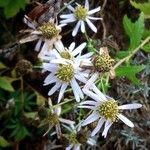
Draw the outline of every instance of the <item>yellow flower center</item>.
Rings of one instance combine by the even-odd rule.
[[[77,20],[85,20],[87,15],[87,11],[88,12],[86,8],[82,6],[77,6],[75,9],[75,10],[74,14]]]
[[[104,54],[102,55],[96,56],[93,63],[94,66],[96,71],[103,72],[108,72],[114,64],[115,63],[114,59],[113,59],[108,55]]]
[[[65,82],[70,82],[74,75],[74,69],[72,65],[70,64],[64,65],[66,64],[63,64],[59,65],[56,75],[59,80]]]
[[[71,133],[71,134],[67,136],[67,140],[68,139],[70,144],[79,144],[79,141],[77,139],[77,135],[75,133]]]
[[[69,52],[65,51],[64,51],[60,53],[60,55],[62,58],[69,59],[70,61],[71,57],[71,56]]]
[[[118,105],[116,101],[114,100],[109,100],[105,102],[104,102],[98,107],[98,111],[100,115],[106,119],[113,121],[113,122],[116,121],[118,112]]]
[[[57,125],[59,123],[59,119],[57,115],[55,114],[50,113],[47,118],[48,123],[52,125]]]
[[[51,39],[59,35],[60,31],[61,30],[57,29],[56,25],[53,23],[49,22],[44,24],[38,28],[39,30],[40,31],[41,31],[43,36],[48,39]]]

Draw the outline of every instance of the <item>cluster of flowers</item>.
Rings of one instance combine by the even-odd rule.
[[[39,39],[35,47],[35,50],[40,52],[38,56],[42,61],[43,63],[42,67],[44,72],[49,72],[49,74],[44,81],[44,86],[49,85],[53,85],[51,89],[49,90],[48,95],[49,96],[53,95],[56,91],[60,90],[59,91],[57,102],[60,103],[63,97],[66,90],[70,85],[75,98],[75,99],[78,104],[78,108],[83,108],[90,109],[90,114],[87,118],[83,120],[77,125],[74,124],[76,122],[65,119],[59,117],[61,113],[61,108],[59,107],[55,108],[50,114],[51,114],[48,119],[50,123],[55,125],[59,122],[62,122],[64,127],[66,127],[71,133],[64,136],[69,140],[69,146],[65,149],[80,149],[82,142],[78,139],[78,134],[83,126],[85,126],[96,121],[97,121],[97,125],[93,131],[88,134],[89,138],[86,138],[86,142],[93,145],[96,143],[93,137],[99,132],[103,125],[104,125],[102,136],[106,137],[109,129],[111,125],[120,119],[121,120],[130,127],[134,127],[133,123],[124,116],[121,112],[121,110],[130,109],[136,109],[141,107],[141,104],[136,103],[134,104],[127,104],[119,106],[117,101],[110,97],[104,94],[96,87],[95,82],[102,72],[109,72],[115,63],[113,59],[109,56],[108,52],[101,49],[99,55],[98,53],[95,57],[92,52],[86,53],[83,54],[83,51],[86,46],[86,42],[82,43],[78,47],[73,41],[68,48],[63,45],[60,34],[61,28],[72,22],[77,22],[72,32],[72,36],[76,36],[80,28],[82,33],[86,32],[85,26],[88,25],[91,30],[96,33],[97,29],[91,20],[101,20],[101,18],[93,17],[93,14],[100,11],[100,6],[92,10],[89,10],[89,1],[85,0],[85,5],[83,6],[75,2],[75,9],[70,5],[65,3],[65,7],[69,9],[69,14],[60,15],[61,20],[59,25],[55,23],[54,19],[50,18],[49,22],[44,23],[38,26],[37,24],[28,21],[28,17],[25,15],[24,21],[27,25],[33,29],[31,34],[34,35],[34,39]],[[82,101],[85,97],[84,95],[90,96],[90,100],[86,100]],[[53,106],[51,100],[48,101],[51,108]]]

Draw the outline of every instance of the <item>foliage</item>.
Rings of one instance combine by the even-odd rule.
[[[131,5],[138,9],[140,9],[140,11],[144,13],[146,18],[150,18],[150,0],[149,0],[146,2],[142,3],[138,2],[138,3],[134,1],[130,0]]]
[[[137,21],[133,23],[127,16],[126,14],[123,19],[123,24],[125,31],[128,36],[130,40],[130,42],[128,50],[132,51],[133,50],[140,44],[143,34],[144,30],[144,15],[145,14],[141,13]]]
[[[3,7],[5,16],[6,18],[10,18],[14,16],[18,13],[20,9],[23,9],[24,11],[27,1],[28,0],[12,0],[14,1],[10,0],[1,0],[0,3],[0,7]]]

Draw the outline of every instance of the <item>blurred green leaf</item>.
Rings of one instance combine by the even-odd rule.
[[[150,53],[150,43],[149,43],[144,46],[142,48],[143,51]]]
[[[11,146],[10,145],[10,143],[5,139],[3,138],[5,137],[0,136],[0,147],[4,147],[3,148]]]
[[[124,16],[123,21],[123,25],[126,33],[129,37],[130,39],[130,43],[129,50],[134,50],[140,43],[143,35],[144,29],[144,14],[142,13],[141,12],[140,16],[137,21],[133,23],[127,16],[127,15]]]
[[[8,5],[11,0],[0,0],[0,7],[4,7]]]
[[[132,52],[129,51],[120,51],[116,53],[116,57],[120,59],[121,59],[127,56]]]
[[[4,8],[4,13],[6,17],[6,18],[10,18],[14,16],[18,13],[20,9],[24,9],[26,5],[27,1],[28,0],[1,0],[0,2],[0,6]]]
[[[131,5],[138,9],[140,9],[140,11],[144,13],[146,18],[150,18],[150,0],[147,1],[149,2],[141,3],[140,2],[138,3],[134,1],[130,0]]]
[[[42,106],[46,104],[45,103],[46,100],[42,95],[35,91],[36,97],[36,103],[38,106]]]
[[[4,69],[7,68],[1,61],[0,64],[0,69]]]
[[[123,77],[123,76],[127,78],[131,81],[133,82],[131,83],[138,84],[139,84],[139,80],[137,79],[136,74],[142,71],[145,67],[144,65],[141,65],[137,66],[121,66],[117,68],[116,68],[115,72],[116,70],[116,75],[119,77]]]
[[[11,85],[11,81],[6,79],[8,78],[6,77],[0,77],[0,88],[1,88],[7,91],[13,92],[14,90],[13,86]]]

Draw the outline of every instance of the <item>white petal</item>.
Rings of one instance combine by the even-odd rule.
[[[84,126],[91,123],[95,121],[99,118],[99,114],[96,112],[94,112],[86,118],[82,123],[82,126]]]
[[[76,36],[77,33],[81,24],[81,21],[78,21],[72,33],[72,36]]]
[[[104,130],[102,134],[102,137],[103,135],[105,139],[107,135],[109,129],[113,123],[114,122],[112,122],[108,120],[107,120],[105,124]]]
[[[87,0],[85,0],[85,7],[88,11],[89,9],[89,1]]]
[[[80,87],[74,77],[71,81],[72,83],[71,87],[72,86],[74,86],[81,99],[85,98],[84,97],[83,93]]]
[[[88,82],[87,81],[87,79],[81,74],[77,74],[76,73],[75,78],[84,83]]]
[[[67,6],[67,8],[73,12],[75,11],[75,10],[72,6],[67,4],[68,3],[64,3],[65,6]]]
[[[75,16],[74,15],[73,13],[69,14],[60,15],[60,18],[65,19],[67,19]]]
[[[86,89],[83,89],[83,91],[86,95],[90,97],[94,100],[99,102],[101,100],[98,95],[97,95],[94,93]]]
[[[71,86],[76,100],[78,102],[80,102],[80,98],[78,93],[74,86],[73,85],[71,81]]]
[[[37,51],[37,53],[40,49],[42,41],[43,40],[39,39],[35,47],[35,51]]]
[[[59,121],[63,123],[71,125],[75,124],[75,122],[67,119],[59,118]]]
[[[59,103],[63,96],[66,89],[68,85],[68,83],[63,83],[60,89],[58,100],[58,104]]]
[[[74,146],[73,145],[69,145],[68,148],[67,146],[65,150],[72,150],[70,149]]]
[[[69,50],[72,51],[74,50],[75,46],[75,42],[72,42],[69,47]]]
[[[55,48],[60,52],[65,50],[63,49],[65,49],[63,44],[61,40],[58,40],[58,41],[54,43]]]
[[[96,144],[96,140],[92,138],[88,138],[87,143],[93,146],[97,145]]]
[[[77,18],[70,18],[62,20],[61,19],[60,23],[63,24],[71,23],[77,20],[75,19]]]
[[[95,106],[88,106],[85,105],[81,106],[76,106],[79,108],[85,108],[93,110],[95,109]]]
[[[105,121],[102,117],[98,122],[96,128],[92,131],[91,136],[95,136],[95,134],[97,134],[101,128]]]
[[[98,7],[94,9],[87,12],[89,13],[86,14],[90,15],[95,13],[99,11],[100,11],[100,7]]]
[[[123,115],[121,114],[119,114],[117,115],[119,119],[123,121],[124,123],[130,127],[134,127],[134,124],[127,118]]]
[[[89,100],[85,101],[84,101],[79,104],[82,105],[86,105],[84,104],[91,105],[96,105],[97,103],[97,102]]]
[[[119,106],[118,109],[136,109],[142,107],[142,105],[137,103],[133,103],[135,104],[127,104]]]
[[[43,86],[44,85],[45,86],[55,82],[57,81],[56,77],[52,74],[49,75],[45,78]]]
[[[85,25],[84,21],[81,21],[81,32],[84,33],[85,33]]]
[[[61,85],[61,83],[56,83],[55,86],[54,85],[48,93],[49,97],[51,95],[59,89]]]
[[[97,31],[97,29],[93,23],[87,18],[86,17],[86,21],[88,25],[91,29],[92,30],[96,33]]]
[[[72,52],[74,56],[75,56],[80,53],[81,53],[84,48],[85,48],[86,44],[87,43],[82,43],[82,44],[77,47],[77,48],[72,51],[74,52]]]
[[[102,18],[95,17],[89,16],[87,16],[88,19],[95,20],[102,20]]]
[[[91,57],[94,53],[92,52],[90,52],[85,54],[81,56],[80,57],[80,58],[85,59],[86,58],[87,59]]]
[[[46,70],[51,72],[55,72],[56,71],[56,67],[55,64],[45,63],[44,62],[42,68]]]
[[[98,95],[102,102],[103,101],[107,101],[107,99],[105,95],[94,85],[93,84],[93,88],[92,88],[94,92]]]
[[[75,144],[73,148],[73,150],[80,150],[80,144]]]
[[[57,106],[54,110],[54,113],[58,115],[59,117],[61,113],[61,106]]]
[[[94,83],[98,77],[99,75],[98,71],[97,73],[96,71],[87,82],[85,86],[84,85],[84,89],[89,89],[93,87]]]

